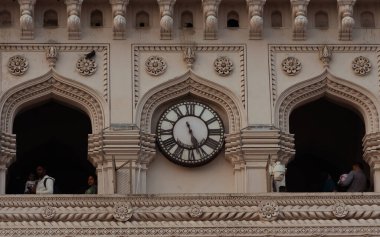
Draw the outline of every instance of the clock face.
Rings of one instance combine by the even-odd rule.
[[[198,102],[189,101],[173,105],[165,111],[159,120],[157,128],[157,138],[158,146],[168,159],[178,164],[185,166],[200,166],[210,161],[219,153],[223,146],[224,142],[224,129],[222,121],[216,112],[208,106]]]

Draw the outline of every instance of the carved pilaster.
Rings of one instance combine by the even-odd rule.
[[[239,131],[238,133],[226,134],[225,137],[225,156],[228,161],[233,165],[235,182],[235,192],[241,193],[245,192],[245,185],[246,187],[245,180],[245,162],[243,158],[242,149],[241,138],[241,134]]]
[[[0,133],[0,194],[5,194],[6,182],[5,184],[6,177],[6,173],[8,166],[12,163],[16,156],[16,134]]]
[[[310,0],[291,0],[292,11],[293,27],[293,39],[296,40],[305,40],[306,38],[306,31],[308,22],[307,15],[307,7],[308,5]]]
[[[155,142],[156,139],[155,134],[148,133],[144,131],[140,132],[140,149],[138,153],[139,158],[136,162],[134,167],[135,173],[136,174],[132,176],[135,178],[134,182],[134,193],[138,194],[142,194],[146,193],[146,180],[147,170],[149,165],[153,159],[156,153],[156,149]]]
[[[203,11],[204,19],[204,38],[210,40],[212,40],[217,39],[218,21],[218,10],[221,0],[202,0]]]
[[[357,0],[337,0],[338,8],[338,16],[339,24],[338,22],[339,32],[339,40],[347,41],[352,40],[352,30],[355,23],[353,16],[353,8],[356,1]]]
[[[364,138],[363,139],[363,146],[364,150],[363,159],[367,162],[371,169],[371,173],[373,174],[374,187],[374,191],[376,192],[380,192],[380,132],[375,132],[377,133],[366,134]]]
[[[20,23],[21,35],[21,39],[34,39],[34,18],[33,20],[34,14],[34,6],[36,2],[36,0],[17,0],[20,5]]]
[[[249,15],[249,27],[250,25],[249,35],[250,39],[262,39],[263,23],[263,8],[266,1],[267,0],[246,0],[247,2],[248,9]]]
[[[80,21],[81,13],[81,7],[83,0],[65,0],[65,4],[67,5],[67,16],[68,14],[67,22],[68,34],[68,38],[72,40],[79,39],[81,38],[81,19]]]
[[[113,35],[114,39],[123,39],[125,38],[126,26],[126,6],[128,5],[129,1],[130,0],[110,0],[110,3],[112,7],[113,25]]]
[[[174,20],[173,19],[173,7],[176,1],[177,0],[157,0],[158,4],[159,4],[161,20],[160,21],[161,31],[160,29],[161,39],[165,40],[169,40],[172,39],[172,33]]]

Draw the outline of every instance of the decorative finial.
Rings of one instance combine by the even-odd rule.
[[[320,48],[319,55],[319,57],[322,62],[324,66],[325,67],[329,67],[329,63],[331,60],[332,54],[331,49],[327,46],[326,45],[322,48]]]
[[[193,65],[193,64],[195,61],[195,53],[192,47],[187,47],[184,52],[184,60],[187,64],[188,69],[191,69]]]
[[[47,49],[46,54],[46,58],[49,64],[49,67],[55,67],[56,63],[58,59],[58,51],[57,47],[53,46],[51,46]]]

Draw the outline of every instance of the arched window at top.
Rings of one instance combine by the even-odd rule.
[[[280,11],[274,11],[273,13],[272,11],[271,18],[271,26],[274,27],[281,27],[283,26],[282,19],[282,15]]]
[[[9,11],[3,10],[5,11],[0,11],[0,27],[4,27],[11,26],[11,13]]]
[[[368,11],[366,11],[361,13],[360,18],[361,27],[366,28],[374,28],[375,26],[374,16],[372,12]]]
[[[227,14],[227,27],[232,28],[239,27],[239,16],[237,12],[233,11],[232,11]]]
[[[58,16],[56,11],[52,10],[46,10],[44,14],[43,26],[46,27],[57,27],[58,25]]]
[[[141,11],[136,14],[136,27],[139,28],[144,28],[149,27],[149,15],[148,13],[144,11]]]
[[[193,15],[190,11],[186,11],[182,13],[181,18],[181,24],[182,28],[193,28]]]
[[[101,11],[99,10],[95,10],[91,12],[91,18],[90,16],[91,26],[94,27],[99,27],[103,26],[103,15]]]
[[[328,14],[326,12],[320,11],[315,14],[315,27],[318,28],[328,28],[329,23],[328,18]]]

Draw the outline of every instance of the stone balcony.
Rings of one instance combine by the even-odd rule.
[[[380,236],[380,193],[266,193],[253,195],[245,194],[153,195],[132,195],[128,196],[114,195],[51,195],[47,196],[23,195],[10,195],[0,196],[0,236],[155,236]]]

